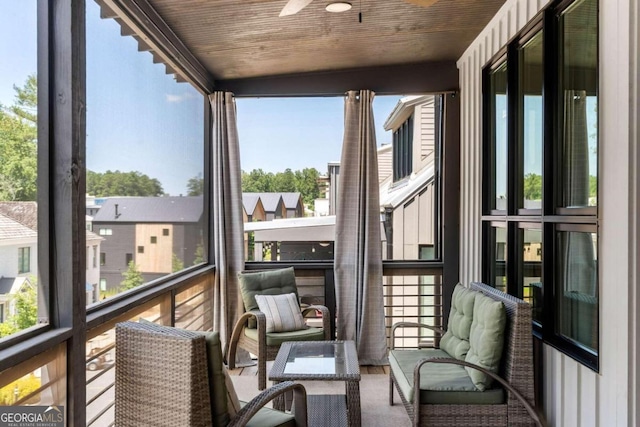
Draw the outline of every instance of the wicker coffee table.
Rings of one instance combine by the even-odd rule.
[[[286,342],[282,344],[269,374],[269,379],[275,383],[286,381],[312,380],[325,381],[345,381],[346,398],[342,395],[310,395],[308,401],[309,425],[344,425],[345,411],[341,411],[340,407],[346,403],[346,416],[350,427],[361,427],[360,391],[359,386],[360,372],[356,348],[353,341],[301,341],[299,342]],[[274,400],[274,408],[282,410],[286,409],[284,398]]]

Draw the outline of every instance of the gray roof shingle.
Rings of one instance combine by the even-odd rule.
[[[199,221],[203,213],[203,200],[202,196],[192,197],[115,197],[106,199],[99,211],[94,216],[93,223],[106,222],[162,223],[193,223]],[[116,217],[116,204],[118,208],[118,214]]]
[[[37,203],[34,201],[21,201],[17,202],[7,201],[0,201],[0,213],[34,230],[37,230]]]
[[[281,193],[261,192],[263,193],[243,193],[243,197],[246,195],[255,195],[259,197],[261,201],[266,212],[275,212],[281,199],[282,199]]]
[[[34,230],[24,225],[19,222],[12,219],[6,215],[0,214],[0,240],[14,239],[29,238],[37,239],[37,232]]]

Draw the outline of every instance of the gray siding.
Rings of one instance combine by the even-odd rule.
[[[135,224],[127,224],[107,223],[103,222],[98,224],[94,223],[94,229],[97,234],[101,228],[112,229],[112,235],[108,236],[100,236],[104,238],[100,246],[100,251],[106,255],[106,261],[104,265],[100,266],[100,278],[106,279],[108,290],[115,289],[119,286],[123,279],[122,273],[127,270],[126,257],[126,253],[132,253],[135,261]]]

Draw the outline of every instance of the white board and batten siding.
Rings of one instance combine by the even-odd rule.
[[[546,344],[543,350],[543,410],[550,426],[592,426],[599,427],[640,425],[637,413],[640,355],[637,347],[639,331],[636,313],[640,294],[637,289],[640,266],[636,259],[640,251],[638,232],[640,228],[638,171],[640,160],[638,134],[640,89],[638,83],[640,37],[638,27],[640,11],[636,0],[600,0],[599,5],[599,216],[600,372],[596,373]],[[481,279],[482,111],[482,69],[507,42],[511,39],[550,2],[546,0],[508,0],[458,61],[461,93],[461,179],[460,219],[461,223],[460,276],[464,283]]]

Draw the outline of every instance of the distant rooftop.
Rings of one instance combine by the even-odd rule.
[[[243,199],[245,195],[250,195],[252,196],[257,195],[260,199],[266,212],[275,212],[278,206],[278,204],[282,197],[282,193],[278,193],[263,192],[259,193],[243,193]]]
[[[115,197],[106,199],[93,219],[94,224],[101,222],[144,223],[193,223],[199,221],[203,213],[203,200],[201,196],[191,197]]]
[[[0,213],[20,223],[33,230],[37,230],[37,203],[34,201],[2,201],[0,204]]]
[[[23,224],[3,214],[0,214],[0,240],[21,239],[30,238],[37,239],[37,232]]]
[[[247,215],[253,215],[253,214],[260,199],[259,193],[242,193],[242,198],[243,206]]]

